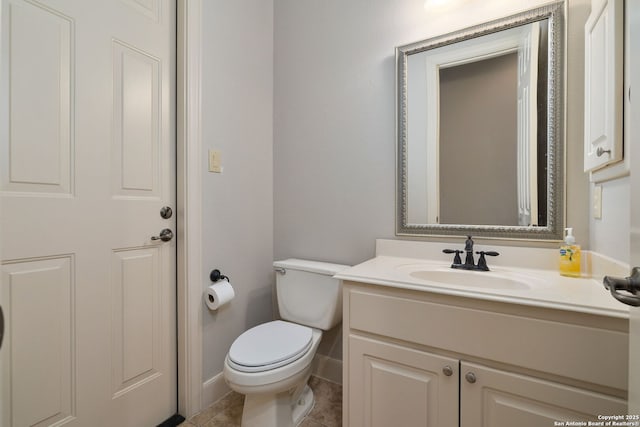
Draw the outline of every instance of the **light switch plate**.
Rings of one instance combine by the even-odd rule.
[[[209,153],[209,171],[212,172],[216,173],[220,173],[222,172],[221,163],[221,155],[220,151],[214,150],[209,150],[208,155]]]
[[[595,185],[593,192],[593,207],[592,205],[593,217],[595,219],[602,219],[602,185]]]

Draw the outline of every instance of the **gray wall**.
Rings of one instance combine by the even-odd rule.
[[[602,218],[596,219],[590,216],[591,249],[625,263],[630,263],[630,208],[630,181],[628,176],[599,184],[602,188]],[[593,192],[593,184],[591,187]]]
[[[274,251],[276,259],[293,256],[353,264],[374,256],[374,238],[394,238],[395,170],[395,80],[394,47],[442,34],[544,4],[546,0],[526,0],[452,1],[439,9],[435,7],[425,10],[423,1],[407,0],[275,0],[274,125]],[[567,186],[568,224],[574,228],[577,239],[586,249],[589,245],[588,178],[582,171],[584,56],[583,28],[590,9],[590,0],[568,0],[567,91]],[[512,242],[517,245],[534,245],[527,242]],[[556,242],[536,245],[557,246]]]
[[[202,123],[203,147],[202,157],[203,177],[203,288],[209,284],[208,276],[211,269],[217,268],[230,277],[237,295],[231,304],[215,313],[208,310],[204,304],[203,380],[208,380],[222,371],[225,356],[233,340],[248,328],[272,319],[273,251],[273,142],[272,138],[273,96],[273,2],[269,0],[205,0],[203,4]],[[208,173],[207,154],[208,149],[221,150],[223,174]]]
[[[545,4],[547,0],[522,0],[452,1],[440,7],[424,8],[423,0],[274,0],[274,254],[276,259],[296,257],[350,264],[358,263],[374,256],[375,238],[395,238],[395,47],[450,32]],[[585,250],[589,248],[589,185],[587,175],[583,173],[584,25],[590,9],[590,0],[568,0],[566,145],[567,149],[567,221]],[[341,334],[338,327],[323,338],[319,353],[341,359]],[[526,246],[558,246],[553,242],[490,241],[485,242]]]
[[[292,256],[353,264],[374,256],[374,238],[394,238],[395,168],[395,146],[394,47],[448,32],[543,4],[546,0],[494,0],[470,2],[454,1],[442,9],[423,9],[423,1],[405,0],[206,0],[203,12],[203,166],[206,170],[207,149],[221,149],[224,173],[203,175],[204,265],[202,275],[203,287],[207,285],[209,270],[218,267],[231,277],[238,295],[229,307],[215,314],[204,311],[203,381],[221,372],[225,355],[234,339],[250,326],[272,319],[272,261]],[[583,247],[589,248],[589,184],[582,168],[583,60],[583,26],[590,10],[590,0],[569,0],[568,44],[567,175],[568,220]],[[327,334],[319,352],[341,358],[340,335],[338,327]],[[628,180],[610,184],[603,193],[605,205],[610,206],[609,196],[624,197]],[[595,224],[602,231],[619,228],[617,218],[606,207],[603,222]]]
[[[394,238],[395,168],[395,83],[394,47],[445,33],[543,4],[546,0],[494,0],[471,2],[453,1],[447,6],[425,10],[421,0],[238,0],[206,0],[203,12],[203,166],[206,170],[207,149],[221,149],[224,173],[203,175],[204,260],[203,287],[207,285],[209,269],[219,267],[232,278],[238,295],[229,307],[215,314],[204,311],[203,381],[221,372],[225,355],[232,341],[247,328],[272,318],[272,261],[292,256],[343,263],[356,264],[374,255],[374,238]],[[583,247],[589,248],[589,184],[582,168],[583,84],[583,26],[590,10],[590,0],[568,0],[567,93],[567,188],[568,220]],[[628,196],[628,179],[605,184],[603,220],[591,221],[593,246],[606,253],[628,229],[627,218],[620,218],[614,205]],[[319,352],[341,358],[340,332],[338,328],[326,334]],[[628,249],[623,248],[613,255],[621,260],[628,256]]]
[[[393,108],[394,96],[394,68],[393,49],[396,43],[388,32],[393,29],[399,2],[391,1],[352,0],[348,1],[275,0],[274,127],[274,156],[275,258],[297,257],[351,264],[355,264],[373,256],[375,237],[394,237],[394,201],[395,165]]]

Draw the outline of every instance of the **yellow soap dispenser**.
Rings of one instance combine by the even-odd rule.
[[[559,270],[561,275],[572,277],[581,277],[581,251],[580,246],[575,243],[575,239],[572,228],[565,228],[566,234],[563,245],[560,248],[560,253]]]

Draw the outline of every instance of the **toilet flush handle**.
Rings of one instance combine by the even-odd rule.
[[[286,269],[282,267],[275,267],[274,270],[276,272],[284,275],[285,273],[286,275]]]

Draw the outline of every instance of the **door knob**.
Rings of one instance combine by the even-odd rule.
[[[158,236],[153,236],[152,235],[151,240],[160,240],[164,242],[167,242],[173,239],[174,236],[172,231],[167,228],[162,230]]]
[[[640,295],[637,294],[640,292],[640,267],[633,267],[630,277],[624,278],[619,278],[608,276],[604,276],[603,281],[604,287],[609,290],[614,298],[623,303],[632,306],[640,306]],[[619,291],[626,291],[632,295],[620,293]]]
[[[445,376],[449,376],[453,375],[453,370],[451,366],[449,365],[445,365],[447,366],[443,367],[443,373]]]

